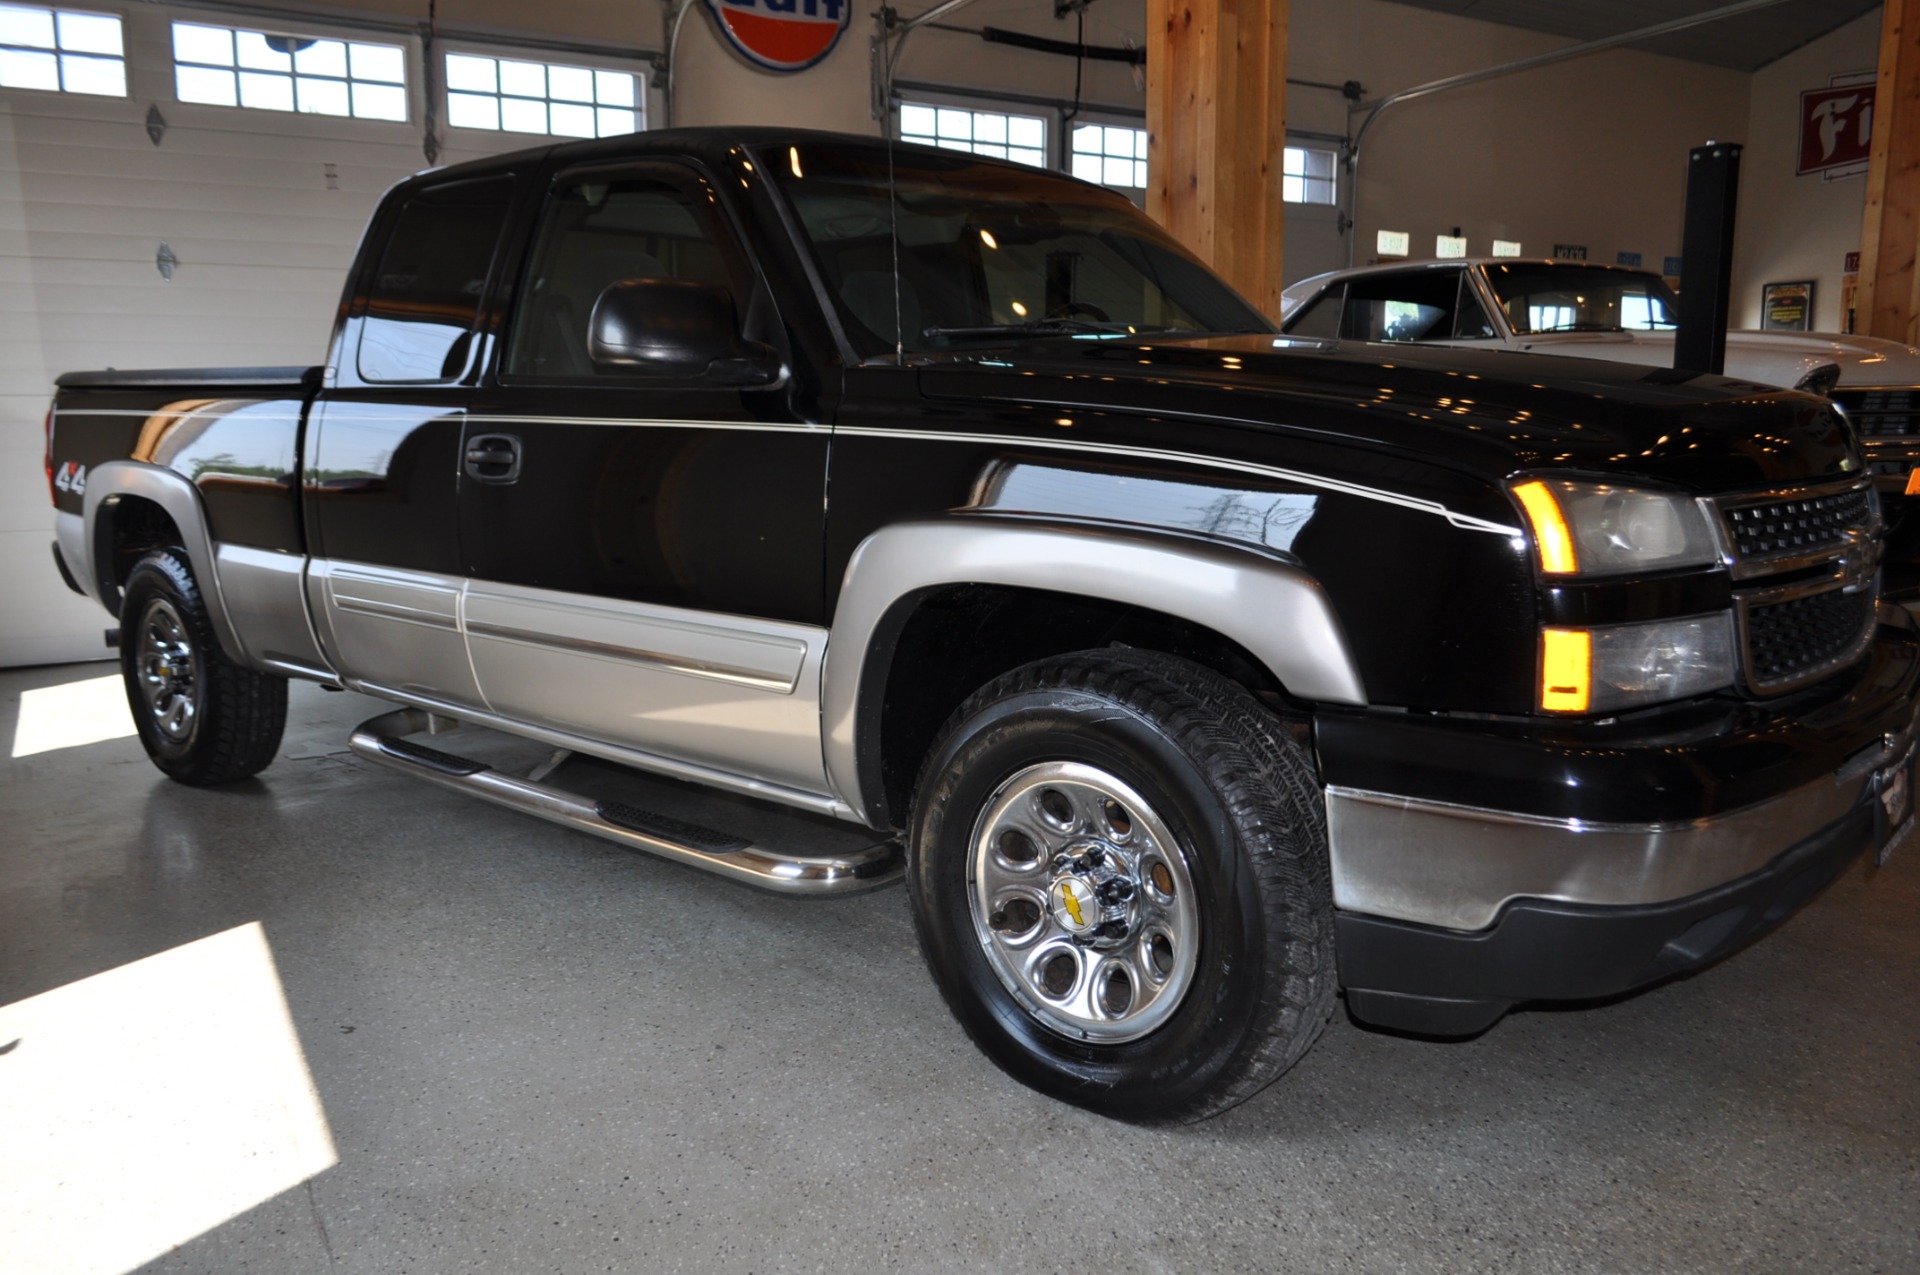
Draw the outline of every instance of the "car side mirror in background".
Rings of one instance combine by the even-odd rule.
[[[769,345],[742,339],[732,297],[724,287],[688,281],[634,278],[607,286],[594,305],[589,327],[589,355],[596,368],[663,377],[700,379],[728,386],[763,387],[778,384],[786,375],[779,354]]]

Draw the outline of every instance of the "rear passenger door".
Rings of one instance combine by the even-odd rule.
[[[460,630],[459,607],[464,572],[458,513],[462,420],[485,343],[478,326],[483,297],[498,266],[516,186],[512,174],[422,183],[389,199],[369,235],[369,257],[351,295],[328,385],[313,411],[305,441],[303,503],[313,560],[307,587],[321,645],[333,667],[352,680],[408,697],[465,706],[480,703]]]
[[[675,280],[725,290],[742,335],[778,346],[784,337],[772,300],[714,182],[690,164],[659,161],[563,170],[548,189],[513,295],[497,369],[477,395],[465,426],[461,520],[470,578],[464,609],[469,649],[481,692],[494,712],[577,735],[813,792],[824,788],[817,716],[818,669],[825,642],[821,573],[828,427],[796,416],[786,386],[740,388],[693,375],[670,376],[595,363],[587,342],[594,307],[608,286],[638,279]]]

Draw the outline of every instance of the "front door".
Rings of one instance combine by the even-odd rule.
[[[690,376],[665,377],[596,361],[588,338],[596,302],[610,285],[636,279],[677,280],[725,289],[747,337],[778,342],[780,325],[714,183],[683,163],[655,162],[561,172],[546,198],[503,336],[498,371],[477,393],[465,423],[462,527],[469,572],[464,621],[479,690],[495,713],[608,743],[809,792],[823,791],[816,687],[823,646],[821,566],[828,428],[796,416],[786,387],[741,389]]]

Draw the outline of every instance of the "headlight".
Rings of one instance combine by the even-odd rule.
[[[1512,492],[1526,514],[1543,574],[1598,576],[1717,564],[1721,555],[1708,515],[1696,500],[1684,496],[1611,485],[1561,480],[1531,479],[1516,484]]]
[[[1577,713],[1616,711],[1690,697],[1730,686],[1735,678],[1733,615],[1724,611],[1715,614],[1651,622],[1582,628],[1549,628],[1542,630],[1540,706],[1544,711]]]

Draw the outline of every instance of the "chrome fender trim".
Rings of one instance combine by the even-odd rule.
[[[95,466],[88,474],[84,498],[85,552],[81,565],[97,600],[117,613],[118,581],[111,580],[99,538],[102,508],[108,502],[125,496],[149,500],[164,510],[179,529],[194,577],[208,603],[208,612],[224,654],[239,663],[255,666],[233,624],[219,580],[216,557],[200,495],[190,480],[170,469],[132,460],[115,460]]]
[[[1360,705],[1367,699],[1339,620],[1321,585],[1297,565],[1249,548],[1125,527],[962,514],[944,520],[896,524],[868,536],[850,557],[831,630],[823,673],[822,730],[827,775],[835,792],[855,810],[874,815],[861,789],[857,741],[862,681],[871,643],[891,607],[912,593],[947,585],[988,584],[1115,599],[1203,624],[1242,645],[1268,668],[1288,692],[1305,700]]]

